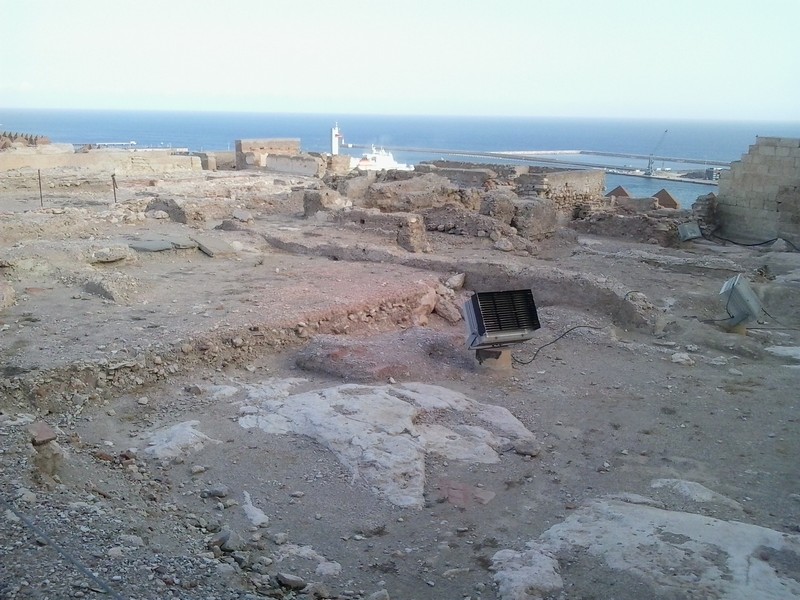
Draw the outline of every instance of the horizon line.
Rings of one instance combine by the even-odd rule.
[[[464,119],[476,118],[509,119],[529,119],[635,121],[699,121],[761,123],[785,123],[800,124],[800,118],[716,117],[690,116],[641,116],[577,115],[485,114],[414,113],[371,113],[349,112],[271,111],[219,109],[153,108],[127,108],[67,107],[10,107],[0,107],[0,111],[25,111],[30,112],[43,111],[86,112],[120,112],[230,114],[316,116],[332,116],[336,115],[362,117],[439,118]]]

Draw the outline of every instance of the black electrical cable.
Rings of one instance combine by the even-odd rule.
[[[739,242],[720,236],[713,232],[709,232],[708,236],[736,245],[746,247],[754,247],[766,245],[776,241],[780,238],[774,238],[762,242],[752,243]],[[783,240],[797,252],[800,251],[791,241],[785,239]],[[708,239],[705,234],[702,235]]]
[[[530,360],[526,361],[523,361],[517,358],[512,355],[512,360],[516,363],[522,365],[527,365],[533,362],[536,358],[539,352],[544,348],[555,343],[572,331],[581,328],[585,328],[597,330],[601,330],[604,328],[595,326],[583,325],[578,325],[568,329],[551,341],[537,348]]]
[[[108,584],[93,573],[77,559],[64,549],[54,542],[51,538],[24,515],[17,510],[15,506],[0,496],[0,502],[4,505],[32,531],[42,540],[55,550],[70,563],[80,572],[100,588],[92,591],[101,591],[107,594],[115,600],[123,600]]]

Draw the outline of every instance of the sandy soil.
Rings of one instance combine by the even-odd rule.
[[[302,188],[313,181],[237,173],[121,180],[116,205],[103,178],[66,172],[50,179],[42,208],[33,176],[18,173],[0,180],[0,275],[16,302],[0,311],[2,519],[0,530],[0,598],[95,597],[104,585],[123,598],[221,598],[278,597],[431,599],[454,598],[578,598],[796,597],[800,578],[800,499],[798,413],[800,298],[800,254],[699,242],[675,249],[566,232],[539,243],[536,256],[495,251],[490,240],[431,233],[431,254],[409,254],[385,236],[302,216]],[[429,433],[396,432],[431,442],[421,454],[424,489],[418,504],[401,505],[382,486],[381,471],[397,457],[369,447],[372,434],[335,441],[299,406],[311,396],[344,384],[359,384],[348,393],[404,398],[402,385],[428,384],[430,397],[454,391],[471,402],[466,413],[444,408],[416,412],[409,428]],[[514,366],[509,372],[480,369],[464,346],[464,323],[451,324],[425,306],[424,297],[455,273],[467,274],[459,299],[473,290],[532,288],[542,324],[534,340],[513,348]],[[611,546],[627,547],[623,531],[607,544],[592,528],[600,500],[658,509],[686,524],[695,516],[760,527],[771,532],[746,559],[774,579],[743,578],[718,546],[666,528],[619,557]],[[767,311],[741,336],[721,328],[725,307],[717,298],[721,283],[738,272],[747,275]],[[66,456],[51,477],[31,443],[28,428],[35,419],[51,425]],[[505,408],[533,436],[526,444],[473,419],[486,405]],[[516,572],[500,551],[522,552],[544,542],[561,583],[527,563]],[[156,252],[132,250],[131,243],[193,239],[225,243],[213,258],[193,247]],[[153,434],[188,421],[189,442],[171,454],[155,455]],[[486,442],[498,460],[479,462],[464,449],[443,451],[447,436]],[[243,414],[270,418],[280,408],[285,429],[243,425]],[[168,199],[183,207],[187,224],[151,211]],[[636,561],[652,550],[653,556],[685,551],[672,566]],[[343,444],[363,449],[357,464],[348,460]],[[735,530],[732,544],[756,535]],[[592,535],[581,542],[575,519]],[[557,527],[571,531],[557,545]]]

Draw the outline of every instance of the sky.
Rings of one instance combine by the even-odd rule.
[[[714,119],[800,121],[800,0],[299,0],[0,0],[3,33],[0,48],[0,108],[64,108],[418,115],[490,115],[509,116]]]

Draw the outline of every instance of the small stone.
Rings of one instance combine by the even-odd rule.
[[[218,548],[228,552],[232,552],[240,549],[242,545],[242,540],[239,535],[227,528],[225,528],[216,533],[207,543],[207,547],[211,549]]]
[[[295,491],[290,494],[292,498],[301,498],[305,496],[305,492],[301,491]]]
[[[197,475],[206,472],[208,469],[208,467],[203,465],[193,465],[191,468],[191,474],[193,475]]]
[[[499,238],[494,244],[494,248],[503,252],[510,252],[514,250],[513,243],[509,239],[505,238]]]
[[[66,458],[66,454],[59,444],[54,441],[40,446],[35,446],[37,453],[33,460],[36,467],[43,473],[52,477],[60,468]]]
[[[120,535],[120,541],[128,545],[136,547],[143,547],[145,544],[144,540],[138,535]]]
[[[390,600],[390,597],[388,591],[384,589],[373,593],[368,596],[366,600]]]
[[[234,565],[226,563],[218,563],[216,566],[217,574],[224,577],[231,576],[236,573],[236,568]]]
[[[244,222],[248,222],[253,221],[253,216],[249,211],[241,209],[235,209],[232,214],[233,218],[239,221]]]
[[[181,346],[181,350],[184,354],[188,354],[192,352],[192,345],[187,343],[188,344],[184,344]]]
[[[738,376],[742,376],[743,374],[743,372],[735,368],[730,368],[729,370],[728,368],[728,373],[732,375]]]
[[[332,591],[328,587],[323,584],[318,582],[314,582],[307,587],[306,592],[307,595],[316,600],[328,599],[334,597]]]
[[[235,337],[237,338],[233,338],[232,343],[234,347],[239,348],[243,346],[244,344],[244,340],[240,337]]]
[[[36,421],[28,427],[28,430],[31,435],[31,443],[35,446],[41,446],[50,442],[56,440],[57,436],[54,430],[44,421]]]
[[[535,440],[522,440],[514,443],[514,451],[518,454],[524,456],[536,457],[541,453],[541,447]]]
[[[36,494],[30,490],[25,488],[21,488],[17,490],[16,496],[16,500],[27,503],[32,503],[36,502],[37,498]]]
[[[272,535],[272,541],[277,545],[282,545],[287,543],[289,538],[288,533],[284,532],[277,532]]]
[[[459,290],[463,288],[465,280],[465,273],[460,273],[451,276],[444,281],[444,285],[448,288],[452,290]]]
[[[110,558],[118,558],[122,557],[124,553],[124,549],[121,547],[113,547],[108,550],[107,555]]]
[[[142,406],[145,406],[149,404],[149,400],[148,398],[143,396],[144,397],[140,397],[137,401],[138,404]]]
[[[226,540],[219,547],[225,552],[236,552],[237,550],[241,550],[243,545],[244,545],[244,541],[240,535],[233,530]]]
[[[228,486],[223,484],[219,484],[202,491],[200,496],[207,497],[223,498],[228,496],[230,492]]]
[[[687,353],[680,352],[672,354],[671,359],[673,363],[689,366],[695,365],[695,361]]]
[[[300,577],[288,573],[280,572],[275,576],[280,585],[289,589],[298,591],[304,589],[307,585],[306,581]]]

